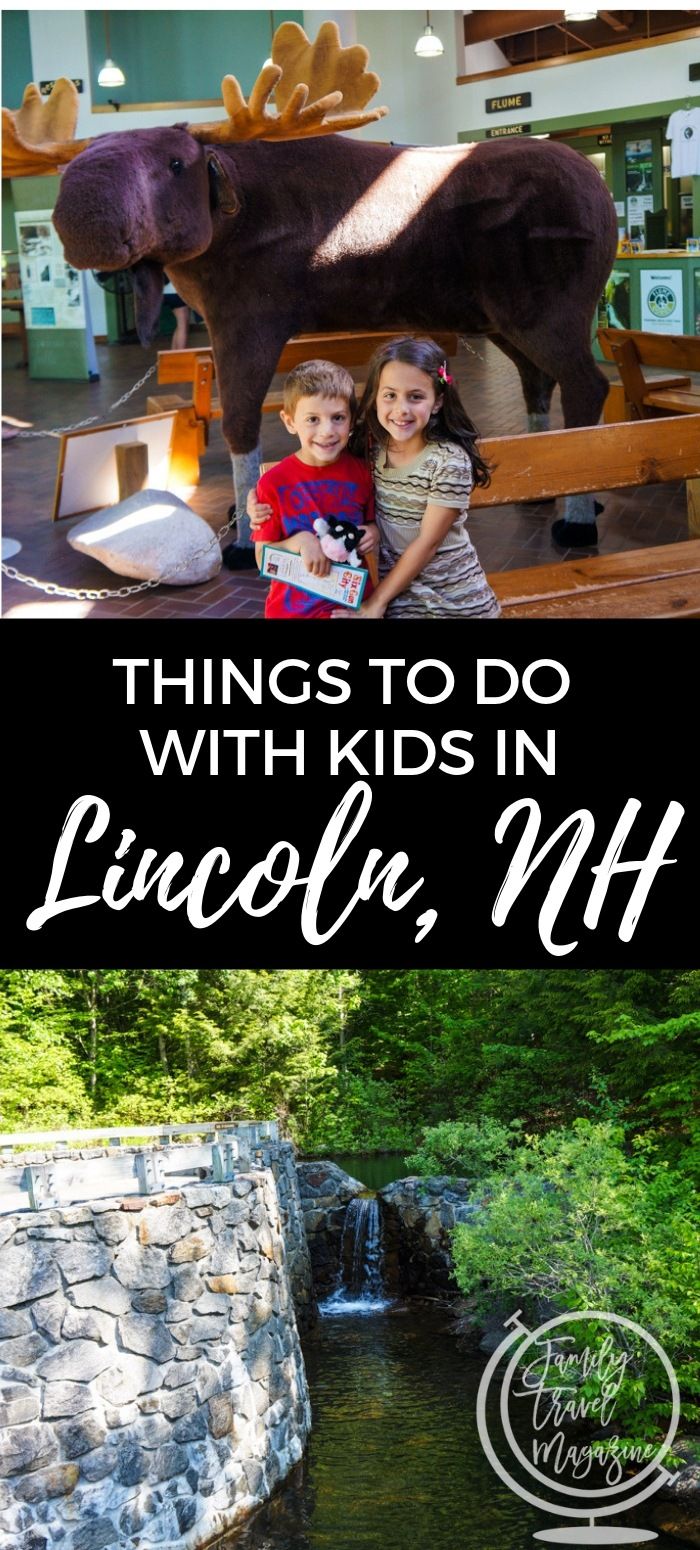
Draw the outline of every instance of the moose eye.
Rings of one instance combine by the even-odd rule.
[[[174,175],[178,176],[182,173],[184,165],[180,159],[174,158],[170,160],[170,169]]]

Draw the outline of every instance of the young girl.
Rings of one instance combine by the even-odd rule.
[[[380,534],[379,586],[353,617],[378,618],[497,618],[501,612],[466,531],[469,496],[474,483],[487,485],[490,472],[476,449],[477,434],[463,407],[439,346],[429,338],[399,337],[379,349],[372,358],[352,444],[353,452],[365,451],[373,466],[376,516]],[[348,618],[347,609],[337,615]]]
[[[372,464],[377,525],[380,533],[379,585],[358,611],[335,609],[333,617],[392,618],[498,618],[499,604],[487,581],[465,528],[472,484],[488,484],[489,470],[476,449],[477,434],[463,407],[439,346],[431,339],[403,335],[377,350],[369,363],[367,382],[349,449],[356,455],[367,457]],[[248,511],[253,527],[259,525],[269,510],[258,505],[253,494],[249,499]]]

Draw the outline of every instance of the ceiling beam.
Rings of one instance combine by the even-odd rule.
[[[579,44],[591,50],[594,46],[589,40],[583,38],[572,30],[570,26],[565,26],[557,22],[555,25],[558,31],[569,37]]]
[[[464,16],[464,33],[465,45],[470,46],[483,42],[494,41],[519,33],[540,29],[564,21],[565,17],[564,10],[534,11],[505,9],[472,12]]]
[[[621,20],[620,17],[609,11],[598,10],[598,18],[605,23],[615,31],[624,32],[629,31],[630,22],[626,20]]]

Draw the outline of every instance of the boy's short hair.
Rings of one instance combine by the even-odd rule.
[[[304,397],[319,395],[326,398],[342,398],[347,400],[352,416],[356,409],[355,388],[352,375],[344,368],[324,359],[314,359],[298,364],[285,378],[283,393],[284,412],[292,416],[300,399]]]

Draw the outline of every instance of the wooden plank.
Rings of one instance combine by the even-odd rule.
[[[493,468],[490,487],[475,487],[471,497],[472,509],[554,497],[560,495],[638,486],[696,477],[700,474],[700,415],[671,417],[527,435],[518,437],[484,439],[479,450]]]
[[[612,346],[613,355],[627,396],[640,418],[644,418],[644,402],[647,386],[642,370],[635,343],[631,337],[623,340],[614,342]]]
[[[632,408],[627,397],[622,383],[618,381],[612,381],[604,404],[603,417],[605,423],[618,423],[632,418]],[[165,406],[166,400],[160,400]],[[153,401],[149,399],[148,405]]]
[[[644,407],[658,407],[676,415],[686,413],[700,415],[700,393],[665,389],[658,389],[654,383],[650,388],[648,384],[644,397]]]
[[[157,359],[158,366],[157,379],[159,384],[194,382],[197,371],[197,359],[207,354],[213,360],[211,349],[201,348],[191,348],[186,350],[176,351],[159,351]]]
[[[181,487],[198,485],[200,474],[199,456],[204,450],[204,438],[192,405],[181,408],[176,412],[172,436],[170,454],[170,483]]]
[[[191,407],[191,401],[178,394],[167,394],[163,395],[148,396],[147,400],[146,411],[148,415]]]
[[[580,558],[515,570],[491,573],[489,579],[501,602],[514,606],[558,597],[567,598],[588,591],[599,591],[606,586],[613,588],[649,580],[700,573],[700,539],[646,549],[626,551],[609,555]]]
[[[276,370],[280,373],[286,373],[305,360],[316,358],[331,359],[335,364],[349,367],[365,364],[377,348],[395,338],[412,330],[397,326],[391,330],[362,332],[343,332],[300,335],[289,341],[282,352]],[[454,333],[444,332],[430,333],[448,357],[456,355],[458,347],[458,336]]]
[[[121,501],[145,489],[148,485],[149,467],[148,447],[146,443],[134,441],[118,444],[115,448],[119,500]]]
[[[305,360],[316,358],[330,359],[337,365],[352,366],[364,364],[379,346],[404,333],[406,329],[398,327],[387,331],[316,333],[299,335],[287,342],[277,364],[275,373],[286,373]],[[157,379],[160,384],[194,382],[196,378],[198,359],[209,356],[214,366],[212,351],[206,348],[192,348],[180,351],[158,351],[158,368]],[[449,357],[457,354],[458,338],[456,333],[442,331],[431,335]]]
[[[600,328],[597,333],[601,349],[606,359],[610,361],[614,360],[613,345],[628,341],[633,341],[642,365],[653,367],[672,367],[678,370],[700,372],[700,336],[659,334],[646,331]]]
[[[671,577],[654,578],[615,587],[604,587],[574,595],[535,599],[522,603],[506,603],[502,605],[504,619],[538,618],[557,619],[625,618],[700,618],[700,571]]]
[[[689,539],[700,538],[700,479],[690,479],[686,483]]]

